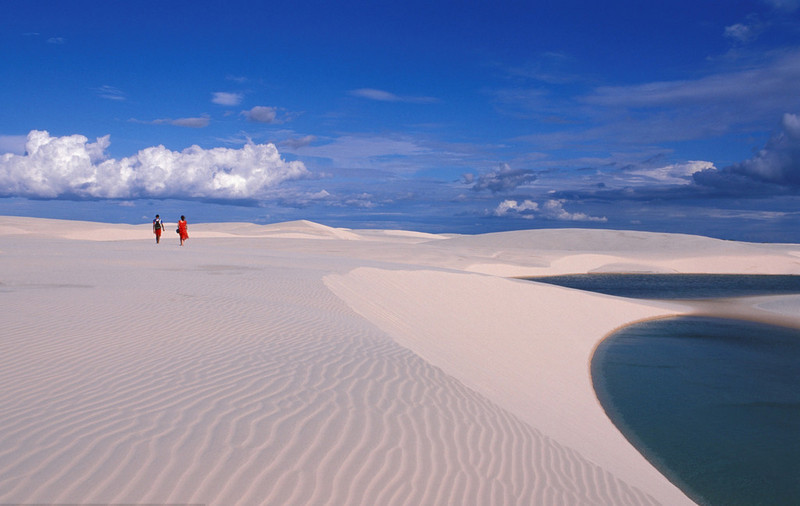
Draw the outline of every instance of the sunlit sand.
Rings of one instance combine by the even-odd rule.
[[[596,345],[613,330],[635,321],[680,314],[724,314],[800,326],[799,296],[762,297],[706,303],[639,301],[519,280],[513,277],[586,272],[682,272],[800,274],[800,245],[759,245],[672,234],[591,230],[533,230],[471,236],[437,235],[398,231],[336,229],[305,221],[269,225],[189,223],[189,239],[182,249],[172,225],[157,246],[148,225],[122,225],[0,216],[0,503],[128,503],[441,505],[446,504],[691,504],[690,500],[646,461],[607,418],[592,388],[589,364]]]

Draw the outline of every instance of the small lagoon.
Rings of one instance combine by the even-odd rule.
[[[800,504],[800,330],[740,320],[705,317],[676,317],[631,324],[600,343],[590,366],[597,395],[607,414],[634,446],[666,476],[700,504],[723,505]],[[534,280],[621,296],[658,299],[691,299],[800,293],[800,276],[669,275],[593,274]]]
[[[699,317],[681,317],[646,322],[626,327],[601,343],[592,362],[593,383],[601,403],[613,421],[633,444],[663,473],[699,503],[717,505],[800,504],[800,330],[741,321]]]
[[[800,275],[743,275],[721,274],[628,274],[592,273],[584,274],[523,278],[528,280],[618,296],[651,299],[694,299],[785,294],[800,294]]]

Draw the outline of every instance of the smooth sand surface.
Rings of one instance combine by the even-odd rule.
[[[605,415],[594,394],[588,366],[597,343],[616,328],[638,320],[688,313],[734,313],[800,327],[800,296],[748,298],[734,312],[725,300],[705,303],[637,301],[514,279],[510,277],[585,272],[703,272],[800,274],[800,245],[757,245],[678,235],[594,230],[537,230],[466,236],[393,231],[336,229],[305,221],[262,226],[243,223],[189,225],[190,238],[182,248],[169,223],[161,244],[156,246],[148,224],[134,226],[0,216],[0,503],[142,503],[391,505],[596,504],[691,504],[689,499],[662,476],[627,441]]]

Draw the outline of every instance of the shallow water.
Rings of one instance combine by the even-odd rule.
[[[800,330],[738,320],[704,317],[676,317],[630,325],[601,342],[592,361],[592,376],[599,400],[615,424],[647,459],[698,503],[718,505],[800,504]],[[777,275],[638,274],[588,274],[527,279],[618,296],[652,299],[699,299],[800,293],[800,276]]]
[[[737,505],[775,504],[800,504],[800,331],[750,322],[700,317],[680,317],[646,322],[626,327],[600,344],[592,362],[592,375],[598,397],[612,420],[635,446],[658,468],[691,497],[702,504]]]
[[[613,295],[636,298],[657,299],[692,299],[800,293],[800,275],[738,275],[716,274],[621,274],[597,273],[586,274],[524,278],[524,279]]]

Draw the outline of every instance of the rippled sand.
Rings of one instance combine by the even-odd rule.
[[[596,344],[613,329],[636,320],[694,311],[690,306],[623,299],[507,278],[515,276],[610,270],[622,265],[643,271],[800,273],[800,246],[752,245],[685,236],[607,231],[527,231],[469,236],[335,229],[304,221],[262,226],[247,224],[190,224],[186,247],[168,233],[157,247],[147,224],[138,226],[0,217],[0,503],[95,503],[318,504],[687,504],[689,500],[645,461],[608,420],[594,395],[588,364]],[[754,310],[789,314],[797,308],[797,299],[751,303]]]

